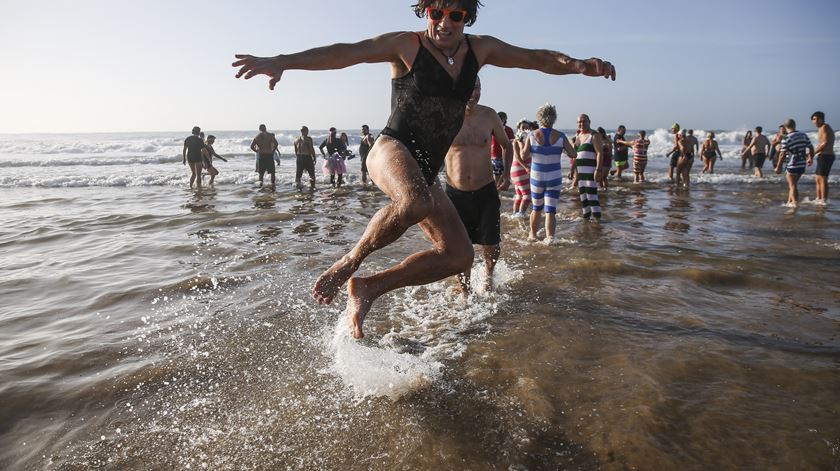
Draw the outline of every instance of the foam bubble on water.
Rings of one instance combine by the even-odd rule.
[[[496,264],[490,292],[486,288],[486,276],[483,263],[476,263],[471,271],[473,292],[465,301],[459,293],[453,293],[451,283],[446,280],[428,285],[408,288],[394,294],[388,309],[388,315],[395,326],[374,347],[350,338],[350,328],[345,315],[337,321],[329,347],[333,358],[332,369],[358,398],[384,396],[395,400],[429,386],[441,377],[445,361],[457,358],[465,352],[472,334],[482,331],[476,328],[498,312],[498,305],[509,298],[504,292],[506,286],[522,278],[523,271],[509,266],[503,259]]]
[[[401,353],[392,349],[370,347],[352,338],[346,316],[342,316],[336,323],[332,340],[330,344],[333,358],[332,369],[353,392],[359,399],[370,396],[386,396],[393,400],[424,388],[431,384],[440,376],[442,364],[429,358],[418,357],[407,353]]]

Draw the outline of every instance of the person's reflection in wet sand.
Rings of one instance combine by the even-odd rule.
[[[194,213],[200,213],[215,210],[215,204],[216,190],[211,187],[200,187],[194,190],[186,190],[189,197],[188,201],[183,206],[184,208],[188,208]]]

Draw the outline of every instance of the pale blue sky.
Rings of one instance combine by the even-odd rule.
[[[364,122],[379,130],[389,117],[389,69],[387,64],[358,66],[340,71],[287,73],[275,92],[268,91],[266,79],[234,80],[233,53],[273,55],[339,42],[352,42],[393,30],[423,30],[425,23],[411,13],[412,0],[372,0],[365,2],[331,0],[302,2],[283,0],[240,1],[88,0],[2,0],[0,22],[0,132],[31,132],[186,131],[196,123],[209,130],[248,130],[263,122],[273,129],[296,129],[301,125],[354,129]],[[508,112],[512,120],[533,116],[535,109],[547,101],[558,105],[559,127],[573,127],[577,113],[588,112],[596,124],[611,128],[622,122],[632,129],[664,127],[675,121],[699,129],[730,129],[760,124],[770,128],[789,115],[806,123],[815,109],[826,111],[829,123],[840,123],[840,96],[837,85],[840,74],[840,0],[801,0],[797,2],[739,0],[694,2],[645,1],[643,6],[613,0],[594,2],[486,0],[477,22],[468,32],[493,35],[518,46],[555,49],[576,57],[601,57],[615,62],[620,79],[615,83],[593,78],[547,76],[535,72],[486,68],[482,71],[483,104]]]

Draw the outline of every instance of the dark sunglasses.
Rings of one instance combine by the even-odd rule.
[[[450,20],[456,23],[460,23],[464,21],[469,13],[466,10],[460,9],[455,10],[451,9],[440,9],[429,7],[427,10],[427,16],[433,21],[441,21],[447,15],[450,19]]]

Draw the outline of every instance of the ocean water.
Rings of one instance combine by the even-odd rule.
[[[758,179],[739,167],[740,131],[719,132],[724,158],[714,175],[695,175],[691,189],[676,189],[667,183],[665,153],[670,141],[664,130],[654,131],[647,185],[614,182],[601,200],[606,216],[601,224],[582,222],[576,190],[562,193],[556,244],[527,243],[523,221],[503,216],[503,254],[490,292],[477,291],[466,302],[453,293],[454,279],[397,291],[378,300],[368,317],[364,342],[348,339],[343,295],[331,306],[319,306],[308,295],[317,276],[357,241],[372,214],[387,201],[378,190],[359,184],[358,159],[350,160],[347,187],[331,189],[320,172],[315,192],[293,189],[292,132],[278,134],[283,153],[276,192],[256,187],[250,132],[218,132],[216,150],[231,162],[220,162],[215,186],[191,191],[180,154],[184,134],[0,135],[0,469],[839,469],[840,465],[840,204],[814,205],[812,168],[799,185],[805,202],[796,210],[784,207],[787,189],[781,175]],[[368,258],[360,273],[382,270],[429,244],[414,228],[398,242]],[[478,259],[473,273],[479,287],[483,273]]]

